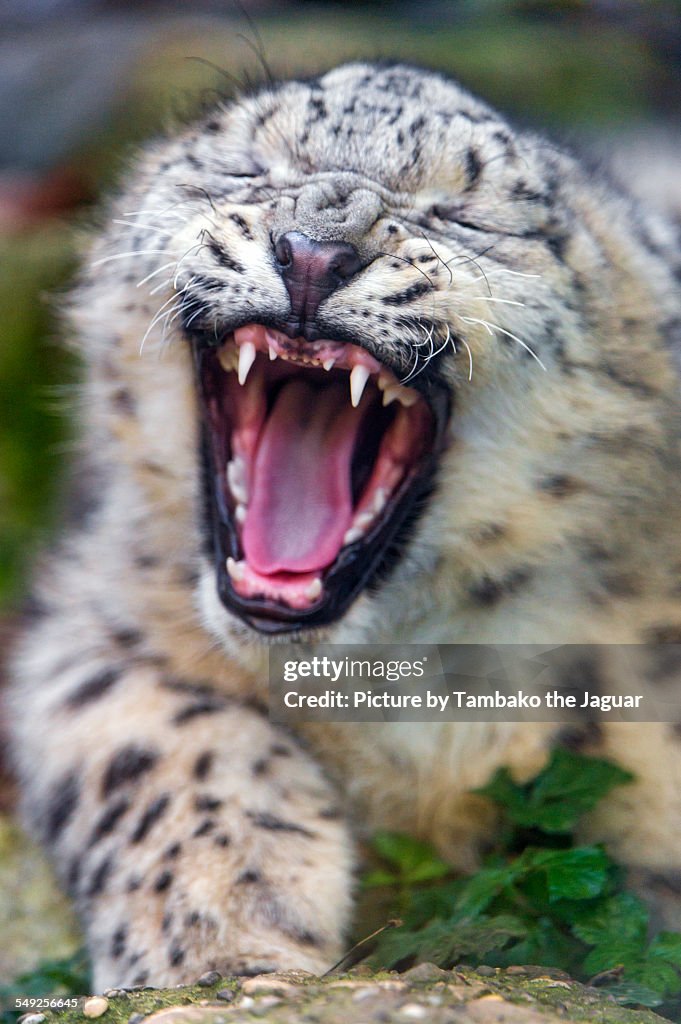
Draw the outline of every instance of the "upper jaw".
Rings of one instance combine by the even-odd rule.
[[[215,563],[218,595],[226,608],[262,634],[308,633],[338,621],[358,594],[388,567],[386,549],[405,540],[421,508],[424,494],[432,487],[449,415],[450,391],[431,380],[417,389],[402,387],[393,372],[356,340],[293,338],[276,328],[251,323],[239,325],[217,338],[223,342],[216,348],[214,331],[203,337],[199,331],[192,339],[202,419],[205,521]],[[424,434],[419,444],[404,443],[410,462],[401,479],[393,480],[386,497],[376,485],[369,495],[372,507],[366,510],[360,499],[353,509],[354,517],[332,562],[311,571],[261,573],[244,556],[244,521],[254,514],[242,502],[243,481],[236,480],[234,441],[245,435],[233,418],[235,408],[248,399],[258,402],[258,388],[268,388],[267,377],[275,394],[269,408],[285,390],[299,367],[302,381],[312,380],[319,394],[325,395],[326,380],[335,382],[332,389],[339,413],[354,415],[350,410],[368,408],[364,418],[394,416],[388,428],[381,419],[384,440],[400,433],[394,423]],[[216,396],[223,389],[232,396],[216,414]],[[252,475],[256,448],[245,451],[246,466]],[[347,411],[338,395],[347,385]],[[373,473],[387,465],[377,455]],[[258,428],[261,438],[265,432],[262,422]]]

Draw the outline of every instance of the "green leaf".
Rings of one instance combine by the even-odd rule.
[[[522,869],[519,860],[505,867],[483,869],[466,881],[456,902],[456,913],[459,918],[479,916],[507,887],[513,884],[516,878]]]
[[[505,815],[515,824],[528,828],[537,828],[549,833],[567,833],[574,827],[582,815],[592,809],[612,788],[632,781],[633,775],[618,766],[602,759],[579,756],[559,747],[553,751],[550,761],[540,774],[531,782],[521,785],[515,782],[506,768],[499,769],[487,785],[475,791],[499,803]]]
[[[586,976],[590,977],[620,967],[625,968],[627,974],[640,964],[643,956],[640,943],[637,939],[623,939],[619,941],[614,941],[595,947],[586,957],[583,963],[583,970]]]
[[[659,933],[657,937],[652,940],[648,949],[648,955],[652,957],[658,957],[665,960],[681,969],[681,933],[664,931]]]
[[[608,884],[611,860],[600,847],[577,847],[569,850],[530,850],[524,859],[529,869],[543,872],[546,879],[549,902],[561,900],[586,900],[600,895]]]
[[[431,846],[408,836],[392,832],[382,831],[375,834],[372,841],[374,850],[386,861],[398,869],[400,883],[411,884],[440,878],[451,873],[451,867],[437,855]]]
[[[591,908],[585,908],[577,919],[573,921],[572,930],[575,935],[589,945],[597,946],[620,940],[630,940],[639,943],[640,951],[644,948],[647,933],[649,913],[646,907],[635,895],[627,893],[619,893]],[[678,938],[681,943],[681,936],[672,936]]]

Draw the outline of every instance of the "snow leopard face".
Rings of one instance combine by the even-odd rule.
[[[526,599],[538,583],[547,553],[565,547],[568,521],[580,524],[575,534],[603,540],[603,510],[618,507],[623,475],[610,457],[634,427],[660,447],[673,375],[661,339],[673,311],[660,283],[669,270],[647,267],[669,244],[633,217],[626,199],[585,177],[573,160],[542,139],[514,132],[500,116],[449,80],[410,67],[352,64],[311,81],[283,83],[219,108],[190,130],[147,151],[92,262],[87,350],[96,386],[107,392],[107,427],[144,503],[156,505],[143,530],[162,532],[164,515],[181,523],[183,555],[199,565],[199,601],[210,630],[224,636],[238,621],[263,634],[289,634],[362,621],[394,631],[424,608],[444,622]],[[117,323],[117,344],[104,346],[102,323]],[[634,462],[626,487],[636,490],[642,470]]]

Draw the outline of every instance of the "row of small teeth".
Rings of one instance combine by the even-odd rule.
[[[245,562],[241,561],[237,562],[233,557],[228,557],[226,561],[226,568],[229,576],[236,582],[240,582],[244,580],[246,576],[246,569]],[[308,600],[313,601],[317,599],[322,593],[322,582],[320,578],[316,576],[310,583],[304,591],[304,595]]]
[[[218,357],[221,365],[226,372],[236,370],[240,386],[245,384],[256,357],[257,351],[255,345],[249,341],[245,341],[238,348],[231,342],[221,348]],[[418,392],[396,383],[392,375],[383,370],[378,374],[377,385],[383,396],[382,403],[384,407],[396,400],[406,407],[412,406],[419,398]],[[351,404],[354,408],[358,407],[371,374],[370,370],[362,364],[356,364],[350,372],[349,379]],[[327,373],[335,366],[335,357],[329,357],[320,364]],[[274,348],[269,345],[269,357],[272,362],[279,357]],[[320,365],[315,360],[301,360],[306,365]]]
[[[236,456],[226,465],[226,473],[229,489],[236,502],[235,513],[235,519],[240,525],[244,524],[246,518],[248,501],[248,487],[246,463],[243,458]]]

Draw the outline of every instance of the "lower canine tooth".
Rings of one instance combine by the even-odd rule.
[[[218,361],[222,367],[226,372],[230,372],[236,368],[237,364],[237,355],[234,343],[231,340],[221,347],[217,354]]]
[[[226,561],[226,568],[230,577],[236,581],[241,581],[244,577],[244,571],[243,566],[235,561],[232,557],[228,557]]]
[[[256,356],[256,351],[255,346],[251,341],[246,341],[239,347],[238,372],[238,380],[240,385],[244,385]]]
[[[236,505],[235,514],[235,519],[239,525],[243,525],[246,519],[247,513],[247,505],[240,503]]]
[[[320,579],[316,577],[310,584],[305,591],[305,595],[309,600],[313,600],[319,597],[322,591],[322,584]]]
[[[348,545],[360,539],[363,535],[363,531],[358,528],[353,526],[347,531],[343,538],[343,544]]]
[[[365,387],[370,375],[370,371],[364,366],[360,364],[356,364],[353,368],[350,375],[350,381],[351,403],[354,408],[359,405]]]

